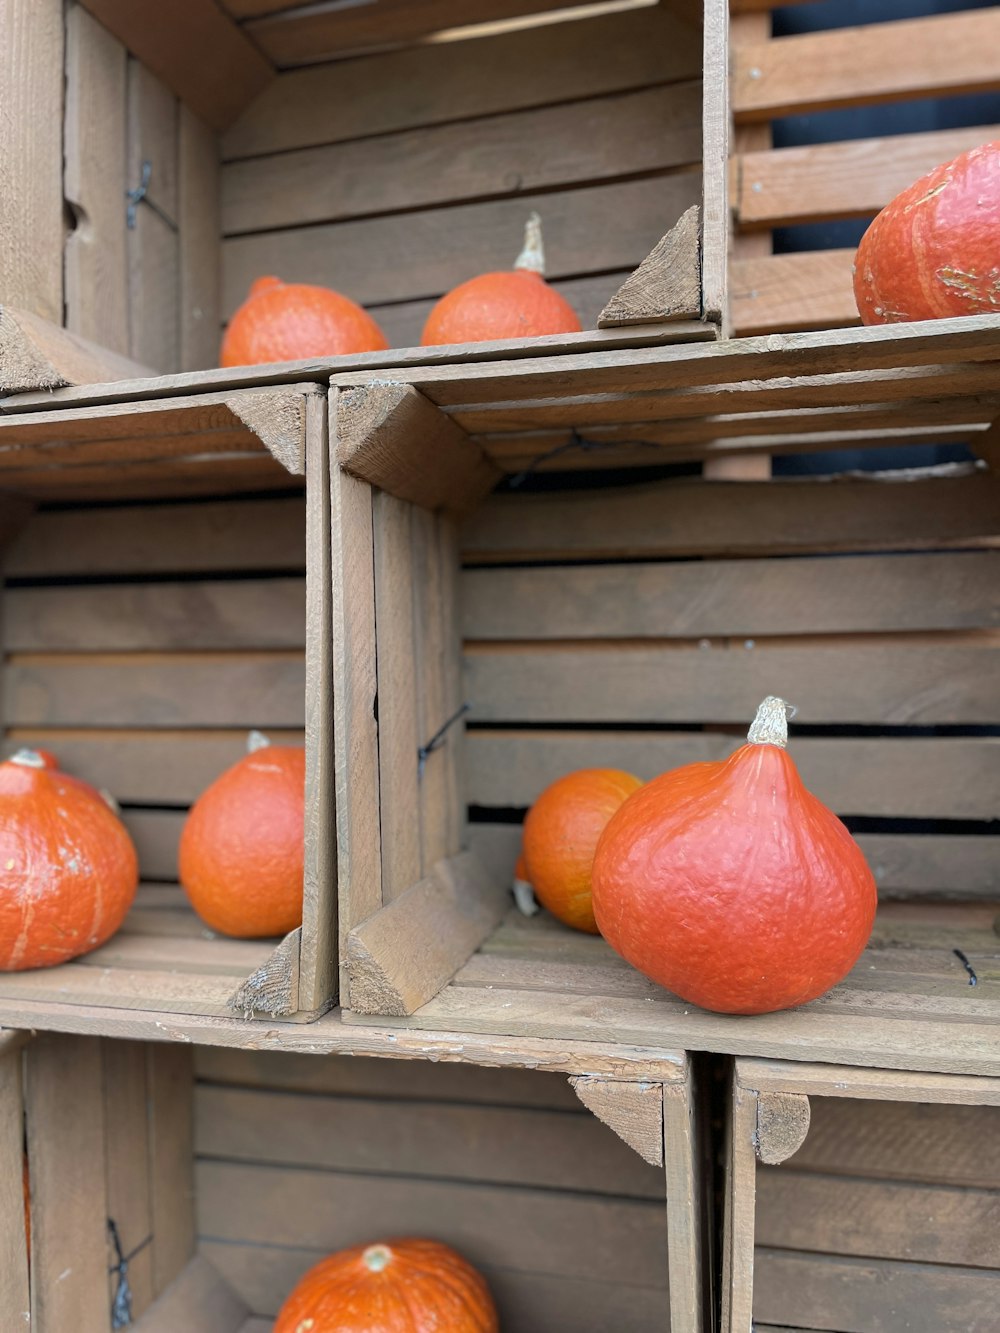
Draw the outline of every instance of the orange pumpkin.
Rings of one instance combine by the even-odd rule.
[[[570,304],[545,282],[540,217],[534,212],[527,223],[524,248],[511,271],[487,273],[459,285],[438,301],[428,316],[421,339],[422,345],[459,344],[494,340],[523,338],[581,331],[580,321]]]
[[[410,1238],[351,1248],[322,1260],[302,1277],[280,1310],[272,1333],[497,1333],[499,1327],[496,1309],[484,1279],[468,1262],[447,1246],[436,1241]]]
[[[99,947],[117,931],[133,902],[138,882],[138,860],[127,830],[96,792],[85,784],[46,767],[42,759],[33,751],[22,751],[0,766],[0,972],[57,965]]]
[[[610,819],[632,793],[642,785],[639,778],[615,769],[584,769],[563,776],[543,791],[527,814],[523,831],[523,868],[539,902],[560,921],[584,932],[598,933],[591,900],[591,876],[593,860],[598,841]]]
[[[787,749],[786,704],[771,696],[761,704],[746,743],[725,761],[690,764],[657,778],[632,795],[610,821],[598,844],[593,867],[593,903],[598,925],[607,942],[639,971],[685,1000],[719,1013],[760,1014],[803,1004],[825,993],[851,970],[869,940],[876,909],[876,883],[860,849],[841,821],[804,787]]]
[[[307,284],[285,283],[272,275],[255,280],[246,300],[233,315],[222,341],[221,366],[248,365],[344,355],[386,349],[389,343],[373,318],[352,300],[327,288]]]
[[[305,752],[299,747],[271,745],[260,733],[252,732],[248,744],[249,753],[219,777],[197,800],[186,819],[179,845],[180,881],[198,915],[214,930],[234,937],[253,938],[282,935],[301,924],[304,863],[304,808]]]

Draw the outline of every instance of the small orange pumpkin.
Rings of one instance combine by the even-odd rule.
[[[221,366],[240,366],[353,354],[387,349],[388,342],[375,320],[351,299],[327,288],[308,284],[286,283],[274,276],[264,276],[254,281],[247,298],[230,320],[222,342]]]
[[[138,857],[125,827],[97,793],[85,783],[48,768],[36,752],[24,750],[0,766],[0,972],[58,965],[99,947],[118,930],[134,899],[138,881]]]
[[[406,1238],[350,1248],[322,1260],[302,1277],[280,1310],[272,1333],[498,1333],[499,1326],[496,1308],[484,1278],[452,1248],[433,1240]]]
[[[494,340],[523,338],[581,331],[581,324],[571,305],[544,281],[544,257],[539,214],[531,213],[526,228],[525,243],[512,271],[486,273],[459,285],[439,300],[428,316],[421,339],[422,345],[460,344]]]

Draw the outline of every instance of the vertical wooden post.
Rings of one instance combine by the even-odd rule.
[[[221,237],[218,145],[215,133],[192,111],[182,103],[179,108],[178,212],[180,259],[180,327],[179,368],[185,371],[211,367],[217,364],[221,331],[220,253]]]
[[[693,1080],[690,1069],[683,1084],[663,1084],[663,1107],[664,1159],[668,1232],[668,1264],[671,1333],[701,1333],[705,1326],[703,1267],[702,1181],[699,1166],[699,1137]]]
[[[724,336],[728,334],[729,316],[728,285],[728,252],[730,225],[728,187],[730,119],[728,58],[729,26],[728,0],[704,0],[703,121],[702,293],[704,318],[720,324]]]
[[[13,1327],[31,1327],[27,1243],[22,1195],[23,1140],[24,1128],[22,1085],[22,1048],[18,1033],[0,1033],[0,1316]]]

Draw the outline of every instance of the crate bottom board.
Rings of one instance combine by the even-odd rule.
[[[5,1001],[37,1001],[193,1015],[233,1016],[228,1001],[247,977],[268,961],[278,940],[236,940],[216,935],[195,915],[178,885],[145,883],[139,887],[134,905],[120,930],[105,945],[79,959],[57,967],[0,975],[0,1005]]]
[[[688,1050],[888,1068],[1000,1075],[1000,939],[993,927],[998,908],[991,904],[882,903],[869,946],[850,975],[824,997],[799,1009],[754,1017],[719,1015],[695,1008],[652,983],[617,956],[603,940],[565,928],[544,913],[530,920],[513,911],[445,989],[410,1017],[390,1020],[394,1026],[423,1030],[593,1041],[616,1046],[674,1046]],[[385,1018],[344,1012],[345,1023],[385,1025]],[[960,948],[977,975],[975,986],[954,950]]]

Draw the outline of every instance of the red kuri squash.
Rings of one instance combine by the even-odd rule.
[[[278,1315],[273,1333],[496,1333],[499,1327],[496,1309],[484,1279],[469,1263],[446,1245],[425,1239],[401,1239],[348,1249],[324,1259],[305,1274],[287,1298]]]
[[[352,300],[327,288],[308,284],[285,283],[272,275],[255,280],[246,300],[233,315],[224,335],[220,357],[222,366],[248,365],[351,354],[386,349],[389,343],[374,319]]]
[[[688,765],[657,778],[633,794],[610,821],[598,845],[593,866],[593,902],[597,923],[608,944],[644,974],[690,1003],[719,1012],[754,1014],[794,1007],[822,995],[850,971],[869,939],[876,909],[876,882],[857,844],[840,820],[804,787],[788,751],[785,701],[770,697],[761,704],[746,743],[726,760]]]
[[[44,761],[33,751],[22,751],[0,766],[0,971],[13,971],[56,965],[97,948],[116,932],[133,902],[138,881],[137,855],[127,831],[101,797],[84,783],[46,767]]]
[[[862,239],[855,259],[854,288],[859,313],[865,325],[1000,312],[1000,140],[978,146],[928,173],[888,204],[871,224]]]

